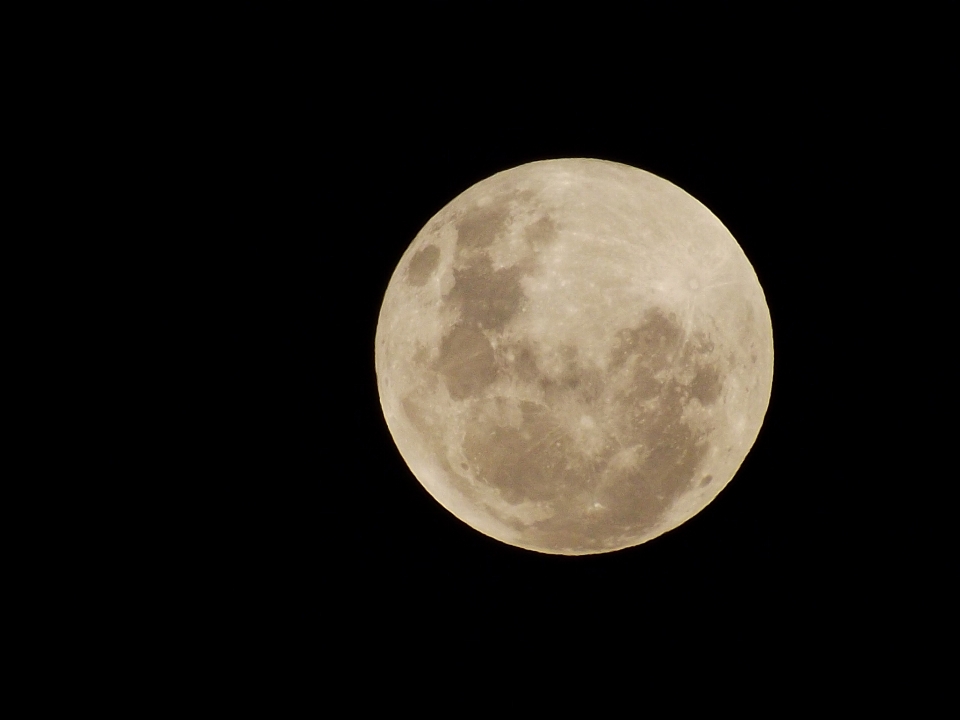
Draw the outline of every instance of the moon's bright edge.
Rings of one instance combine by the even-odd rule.
[[[583,554],[611,551],[642,543],[680,525],[707,505],[733,477],[758,435],[771,394],[774,346],[769,312],[755,272],[732,235],[708,209],[678,187],[643,170],[602,160],[569,159],[536,162],[502,172],[467,189],[432,218],[405,252],[386,290],[377,328],[375,358],[379,392],[386,422],[403,458],[419,481],[446,509],[477,530],[509,544],[546,553]]]

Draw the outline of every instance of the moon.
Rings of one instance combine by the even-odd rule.
[[[771,317],[756,273],[733,236],[705,206],[675,185],[644,170],[605,160],[576,158],[534,162],[501,172],[470,187],[438,212],[422,229],[402,257],[388,285],[379,316],[375,341],[375,365],[381,406],[390,433],[412,473],[441,505],[475,530],[510,545],[544,553],[574,555],[610,552],[640,544],[679,526],[707,506],[732,479],[758,436],[769,402],[774,368]]]

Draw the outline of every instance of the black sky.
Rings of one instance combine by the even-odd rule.
[[[909,165],[913,141],[890,142],[923,94],[902,68],[889,29],[867,28],[858,19],[784,13],[763,22],[731,13],[602,12],[547,18],[523,3],[476,14],[430,2],[417,9],[283,12],[237,2],[228,13],[185,32],[146,73],[174,101],[151,107],[151,156],[170,175],[161,202],[172,211],[162,251],[175,271],[163,295],[184,314],[184,327],[163,327],[182,339],[167,359],[178,379],[160,382],[166,409],[176,426],[167,439],[175,521],[158,552],[197,609],[184,612],[247,635],[322,639],[339,627],[376,646],[411,638],[482,644],[499,637],[561,637],[573,623],[596,637],[662,642],[678,633],[715,633],[767,643],[804,643],[808,637],[872,638],[863,607],[903,579],[923,574],[905,553],[896,524],[880,520],[891,499],[882,449],[898,441],[875,394],[877,338],[901,299],[875,289],[887,227],[877,214],[890,205],[883,176],[892,163]],[[480,535],[438,506],[407,469],[388,434],[377,397],[373,342],[381,299],[397,261],[424,223],[458,193],[497,171],[537,159],[592,156],[637,166],[666,178],[702,201],[731,230],[757,272],[771,311],[775,341],[775,377],[770,407],[760,436],[738,475],[711,505],[684,526],[644,545],[604,556],[562,559],[519,550]],[[894,502],[903,507],[923,504],[908,494]]]

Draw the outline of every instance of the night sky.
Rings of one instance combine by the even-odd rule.
[[[410,9],[271,13],[237,2],[228,13],[191,29],[150,72],[176,102],[156,103],[151,155],[172,172],[163,200],[170,213],[165,262],[176,269],[164,291],[184,322],[165,319],[165,331],[189,340],[166,352],[177,379],[160,382],[169,421],[161,464],[171,485],[158,484],[173,515],[155,549],[182,617],[236,643],[275,643],[292,653],[359,645],[377,650],[416,641],[444,644],[451,653],[492,643],[506,649],[582,632],[594,641],[661,645],[690,634],[770,648],[828,638],[862,648],[875,636],[862,608],[925,575],[902,541],[911,517],[931,500],[891,490],[893,463],[883,452],[904,443],[904,434],[882,419],[890,410],[876,391],[877,378],[898,376],[878,364],[903,297],[877,290],[889,209],[885,172],[896,159],[889,140],[913,95],[893,52],[880,40],[848,44],[857,22],[783,14],[758,33],[753,18],[725,14],[604,13],[546,18],[523,3],[475,14],[431,2]],[[637,166],[675,183],[706,205],[731,231],[755,269],[768,301],[774,333],[774,383],[765,423],[741,470],[715,501],[688,523],[646,544],[611,554],[573,558],[536,554],[487,538],[456,519],[429,496],[405,465],[390,436],[379,406],[374,368],[374,339],[380,302],[400,256],[423,225],[453,197],[485,177],[528,161],[590,156]]]

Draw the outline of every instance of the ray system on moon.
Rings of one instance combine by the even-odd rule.
[[[703,205],[675,186],[645,171],[603,160],[571,159],[536,162],[503,172],[473,186],[440,211],[414,239],[388,285],[377,328],[376,367],[381,403],[390,432],[413,474],[442,505],[473,528],[509,544],[546,553],[585,554],[612,551],[645,542],[681,524],[706,506],[732,478],[756,439],[769,401],[774,353],[769,313],[754,270],[729,232]]]

